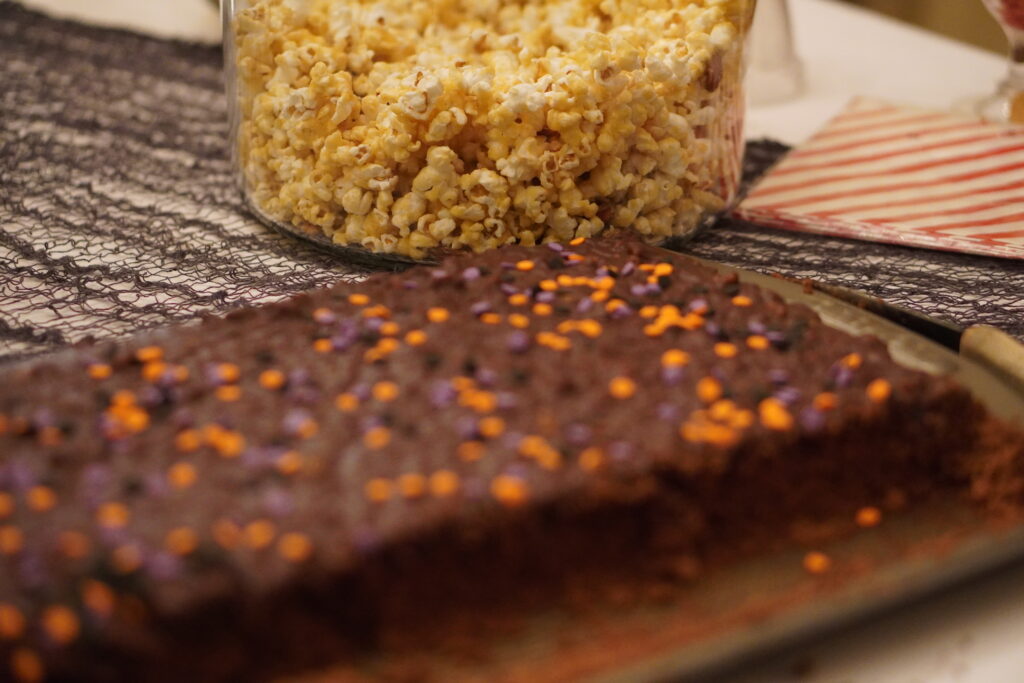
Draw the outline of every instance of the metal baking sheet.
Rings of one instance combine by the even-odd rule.
[[[439,652],[411,654],[417,671],[433,680],[543,683],[569,680],[608,683],[699,680],[715,672],[933,593],[1024,557],[1024,523],[996,522],[955,495],[889,517],[879,526],[818,547],[833,559],[833,570],[820,577],[809,577],[801,567],[805,548],[792,547],[714,570],[664,603],[598,608],[584,616],[555,609],[532,618],[515,636],[499,638],[471,659]],[[923,371],[954,376],[997,416],[1024,425],[1024,396],[991,371],[897,325],[820,292],[808,293],[797,283],[694,259],[710,267],[739,273],[740,279],[776,292],[788,300],[815,308],[827,324],[854,334],[872,334],[885,341],[897,362]],[[406,655],[384,652],[378,659],[291,679],[306,681],[368,681]]]

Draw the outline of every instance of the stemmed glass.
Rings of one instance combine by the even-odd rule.
[[[976,112],[986,119],[994,121],[1018,123],[1024,124],[1024,0],[983,0],[985,5],[998,21],[1006,34],[1009,42],[1009,68],[1007,78],[1000,83],[995,93],[975,103]]]

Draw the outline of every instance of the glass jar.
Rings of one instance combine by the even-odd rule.
[[[223,0],[225,51],[236,168],[247,203],[261,220],[282,230],[345,249],[352,258],[427,260],[442,249],[482,250],[500,245],[568,241],[614,228],[636,231],[651,243],[688,237],[732,203],[738,189],[743,149],[743,48],[755,0],[475,0]]]

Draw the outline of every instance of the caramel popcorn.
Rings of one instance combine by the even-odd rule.
[[[750,0],[375,0],[258,0],[237,14],[235,24],[240,166],[252,202],[275,221],[319,228],[335,242],[419,259],[436,247],[479,250],[509,244],[529,245],[591,236],[610,228],[630,228],[653,242],[688,233],[732,196],[738,176],[738,111],[741,32]]]

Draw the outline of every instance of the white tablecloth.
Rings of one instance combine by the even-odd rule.
[[[880,619],[876,619],[787,653],[726,679],[728,683],[773,683],[790,680],[823,683],[1018,683],[1024,680],[1024,567],[1019,567]],[[944,108],[961,99],[991,91],[1005,68],[1000,57],[830,0],[791,0],[797,47],[804,62],[807,87],[800,97],[787,103],[751,109],[748,120],[749,137],[767,136],[795,144],[808,136],[855,94],[871,95],[905,103]],[[209,42],[219,40],[220,28],[217,12],[207,0],[24,0],[25,4],[62,16],[149,32],[157,35]]]

